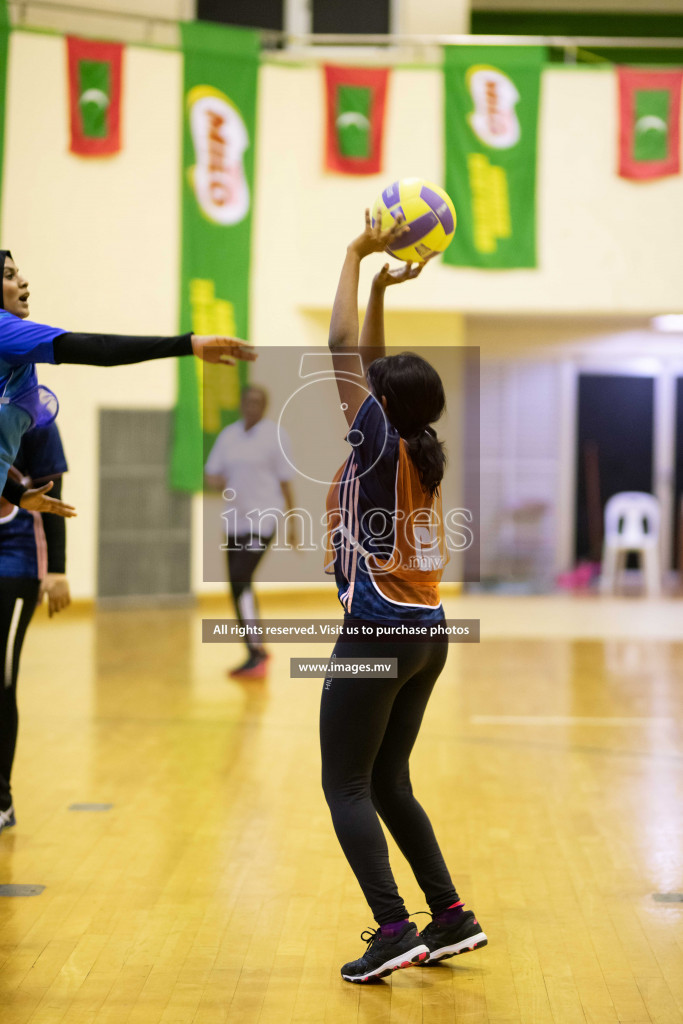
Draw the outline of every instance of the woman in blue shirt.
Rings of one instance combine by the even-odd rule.
[[[3,491],[9,469],[17,453],[22,436],[32,427],[49,423],[56,412],[56,400],[47,389],[39,387],[34,364],[38,362],[83,364],[101,366],[123,365],[167,357],[194,355],[207,362],[233,365],[236,359],[253,360],[257,357],[250,346],[238,339],[222,336],[202,336],[190,334],[172,337],[134,337],[121,335],[77,333],[29,321],[29,283],[18,269],[9,250],[0,250],[0,275],[3,281],[0,301],[0,490],[17,505],[24,490],[10,487],[10,493]]]
[[[59,516],[27,511],[0,498],[0,663],[3,673],[3,684],[0,688],[0,831],[16,824],[11,788],[11,779],[18,729],[17,683],[21,650],[35,608],[47,595],[49,616],[69,606],[70,596],[65,571],[65,519]],[[58,429],[55,423],[27,432],[23,437],[12,471],[27,483],[51,482],[58,497],[61,493],[61,480],[67,466]]]

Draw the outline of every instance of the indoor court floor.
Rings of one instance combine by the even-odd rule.
[[[489,946],[431,967],[412,967],[371,986],[343,983],[338,968],[365,950],[359,932],[375,925],[337,844],[320,786],[317,720],[321,681],[289,679],[289,657],[325,655],[331,646],[275,645],[268,683],[236,683],[224,675],[242,652],[224,644],[201,645],[201,617],[227,615],[227,604],[216,601],[191,609],[104,611],[71,610],[52,622],[41,611],[27,637],[19,686],[21,722],[14,788],[18,825],[0,834],[0,884],[45,886],[37,895],[0,897],[0,1021],[4,1024],[324,1024],[618,1024],[683,1024],[683,651],[681,601],[552,597],[467,596],[446,601],[449,616],[481,618],[481,645],[452,645],[446,669],[434,693],[413,758],[413,785],[430,814],[460,894],[475,911],[489,938]],[[262,598],[267,617],[338,617],[332,589],[326,595]],[[394,869],[410,912],[425,910],[423,898],[393,845]]]

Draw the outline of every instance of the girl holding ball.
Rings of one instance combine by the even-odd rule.
[[[445,620],[438,589],[446,554],[438,494],[445,467],[444,447],[431,426],[445,410],[445,395],[441,380],[431,365],[416,354],[384,355],[384,296],[387,288],[419,277],[425,263],[390,270],[387,263],[374,278],[359,340],[358,293],[360,260],[394,246],[408,229],[401,217],[388,231],[373,225],[366,209],[364,230],[348,247],[334,303],[328,338],[341,402],[347,421],[350,453],[328,493],[329,556],[326,571],[334,573],[344,612],[344,628],[334,650],[333,659],[398,656],[398,677],[365,679],[335,674],[324,681],[320,717],[323,787],[339,841],[379,927],[360,936],[369,944],[365,954],[341,967],[344,980],[365,983],[413,963],[438,961],[488,943],[472,911],[465,910],[453,884],[428,817],[412,793],[408,763],[431,692],[446,661],[448,637],[400,642],[367,638],[367,625],[407,623],[431,625]],[[393,877],[380,817],[405,856],[427,900],[433,919],[420,934],[410,919]],[[433,514],[433,544],[417,542],[410,513],[417,509]],[[349,373],[349,355],[361,355],[366,387]]]

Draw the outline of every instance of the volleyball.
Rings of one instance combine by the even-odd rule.
[[[382,230],[388,230],[400,214],[411,229],[400,237],[398,247],[386,251],[397,258],[409,262],[424,262],[430,254],[443,252],[451,242],[455,232],[456,220],[455,208],[448,194],[439,186],[418,178],[406,178],[395,182],[383,190],[374,203],[372,211],[372,226],[380,219]]]

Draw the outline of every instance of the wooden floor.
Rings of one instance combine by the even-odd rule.
[[[0,882],[43,885],[40,895],[0,899],[0,1021],[4,1024],[234,1024],[343,1023],[450,1024],[683,1024],[683,902],[657,902],[655,894],[683,894],[683,644],[659,628],[681,621],[681,603],[599,602],[540,604],[469,597],[465,611],[482,617],[482,645],[454,646],[426,717],[413,762],[414,787],[432,817],[459,891],[489,934],[489,947],[430,968],[410,968],[372,987],[342,983],[338,967],[366,949],[358,934],[373,922],[336,842],[319,784],[317,712],[320,683],[289,679],[289,656],[323,654],[327,648],[277,646],[268,684],[235,684],[223,674],[240,653],[229,646],[200,644],[200,611],[78,613],[36,620],[27,639],[20,689],[22,721],[14,780],[18,825],[0,834]],[[333,602],[317,599],[294,605],[269,601],[267,615],[336,615]],[[425,909],[422,896],[393,847],[398,882],[411,912]],[[82,803],[112,804],[108,811],[70,810]],[[570,636],[576,610],[587,629]],[[600,639],[602,615],[609,635]]]

